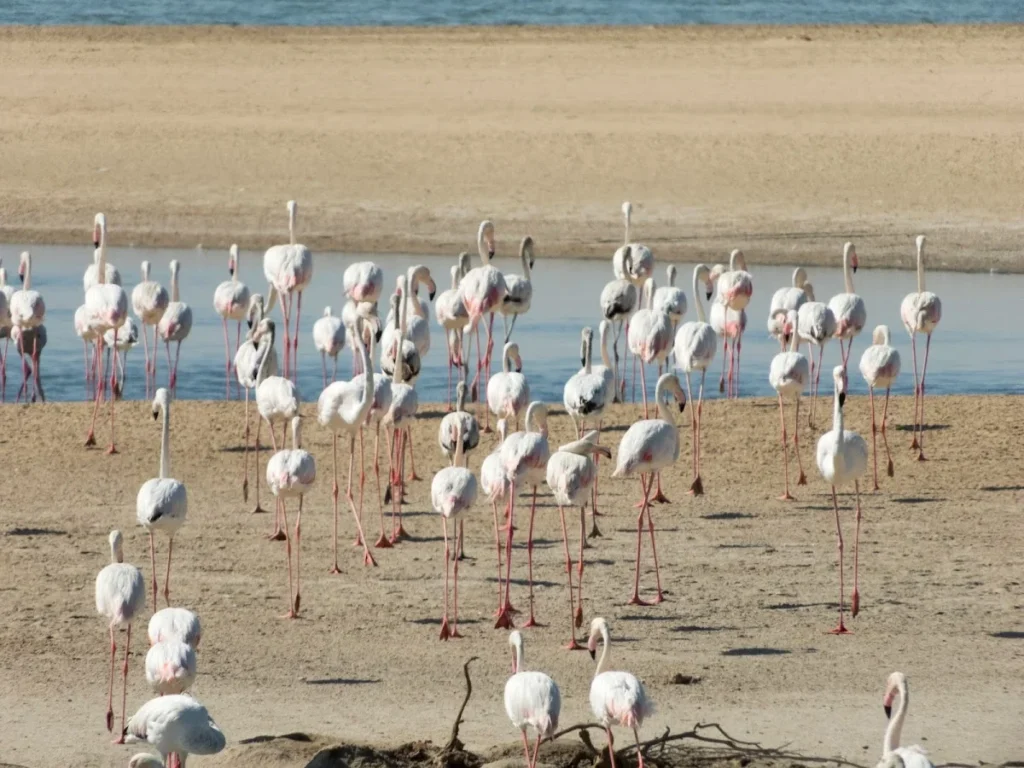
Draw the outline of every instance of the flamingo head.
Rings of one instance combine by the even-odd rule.
[[[108,540],[111,552],[112,562],[123,563],[123,549],[122,551],[123,538],[121,532],[115,529],[111,531],[108,537]]]
[[[525,256],[528,257],[528,263],[531,269],[533,268],[535,262],[534,249],[534,242],[531,236],[525,236],[521,242],[520,251],[521,256]]]
[[[236,244],[232,244],[229,250],[229,254],[228,271],[230,276],[234,276],[235,272],[237,271],[238,247]]]
[[[152,414],[154,421],[158,418],[161,409],[166,409],[169,404],[169,394],[167,389],[161,387],[156,391],[152,405]]]
[[[98,248],[103,240],[103,234],[106,228],[106,223],[105,214],[101,213],[97,213],[94,218],[93,240],[94,248]]]
[[[807,301],[812,302],[816,300],[815,297],[813,285],[810,281],[807,281],[803,284],[802,289],[807,299]]]
[[[485,220],[480,223],[478,234],[478,249],[482,257],[485,256],[488,261],[495,257],[494,224],[489,220]]]
[[[844,407],[846,396],[846,372],[842,365],[834,366],[833,373],[833,377],[835,384],[838,401],[840,408]]]
[[[622,213],[628,225],[630,220],[632,211],[632,204],[628,201],[624,201],[621,207]]]
[[[30,259],[29,251],[21,252],[19,263],[18,274],[20,282],[24,283],[26,273]]]
[[[517,654],[522,654],[523,642],[522,633],[517,630],[513,630],[509,636],[509,645],[511,650],[512,662],[512,673],[515,674],[518,672],[518,659]]]
[[[844,244],[844,259],[848,259],[850,265],[854,273],[856,273],[859,265],[859,261],[854,244],[851,241]]]
[[[884,325],[879,325],[873,330],[872,339],[874,345],[887,346],[890,344],[890,332],[888,326]]]
[[[608,641],[609,632],[607,622],[603,617],[596,617],[592,620],[590,632],[587,644],[587,649],[592,659],[596,658],[597,643],[599,638],[603,638],[606,644]]]
[[[908,683],[905,675],[901,672],[897,672],[892,673],[887,680],[883,703],[883,708],[887,718],[891,717],[892,702],[898,694],[904,698],[908,693]]]
[[[586,364],[587,353],[588,347],[592,344],[593,332],[590,327],[585,327],[582,331],[581,336],[582,340],[581,349],[581,366],[585,366]]]

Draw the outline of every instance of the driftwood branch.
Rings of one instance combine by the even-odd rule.
[[[469,669],[470,664],[479,658],[475,656],[468,659],[464,664],[463,669],[466,682],[466,692],[453,724],[449,740],[442,750],[442,754],[448,754],[454,750],[462,748],[462,743],[458,740],[459,728],[463,720],[463,715],[472,694],[472,684]]]

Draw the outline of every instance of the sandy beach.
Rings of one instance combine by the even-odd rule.
[[[497,221],[499,248],[507,252],[528,232],[545,255],[606,257],[622,236],[619,207],[624,198],[635,202],[635,237],[653,246],[660,259],[709,259],[741,246],[754,263],[833,263],[843,240],[852,236],[875,263],[909,266],[917,232],[929,234],[933,268],[1018,270],[1024,148],[1021,142],[1024,28],[1016,27],[501,28],[497,29],[0,28],[0,137],[0,241],[84,244],[95,210],[110,215],[112,244],[263,247],[285,237],[284,200],[301,201],[300,237],[314,249],[353,252],[452,253],[472,246],[476,222],[487,216]]]
[[[1021,757],[1020,721],[1024,712],[1020,565],[1024,410],[1018,397],[935,397],[928,402],[928,462],[918,464],[908,446],[912,400],[898,398],[889,411],[896,477],[882,477],[882,491],[864,494],[860,561],[862,605],[849,637],[825,634],[835,622],[837,583],[835,523],[827,488],[814,468],[813,447],[829,416],[800,434],[810,485],[795,489],[798,502],[782,503],[777,407],[772,399],[705,404],[705,497],[688,498],[689,432],[681,416],[684,455],[663,480],[670,503],[654,509],[667,602],[652,608],[629,607],[639,483],[610,478],[611,462],[602,462],[603,537],[592,540],[584,577],[584,622],[603,614],[612,625],[615,664],[641,676],[658,706],[644,735],[715,720],[739,738],[874,766],[886,724],[881,704],[885,678],[896,668],[908,674],[915,692],[903,742],[924,744],[936,763],[998,763]],[[302,619],[287,622],[284,545],[266,540],[271,516],[251,514],[241,497],[242,404],[180,402],[172,410],[172,473],[189,487],[189,519],[175,541],[171,601],[199,611],[204,627],[196,692],[229,737],[229,750],[198,765],[302,767],[320,744],[342,741],[394,745],[423,738],[444,744],[463,693],[462,663],[474,654],[474,692],[460,736],[472,750],[507,744],[514,758],[517,738],[502,710],[501,692],[509,667],[504,632],[491,628],[496,592],[491,510],[481,503],[466,523],[466,558],[460,576],[461,641],[437,641],[441,608],[441,524],[429,504],[429,479],[445,462],[436,445],[438,410],[424,404],[414,430],[418,469],[425,479],[409,486],[406,525],[413,540],[378,552],[379,568],[365,568],[352,545],[353,520],[341,505],[341,575],[330,575],[331,457],[329,436],[310,418],[303,443],[318,461],[318,486],[306,499],[302,527]],[[120,455],[82,448],[88,405],[2,406],[0,521],[3,542],[0,641],[0,707],[5,727],[0,760],[36,768],[64,766],[123,767],[135,749],[111,746],[104,728],[108,651],[106,626],[93,607],[94,576],[108,560],[106,534],[115,525],[124,531],[126,557],[149,575],[147,539],[135,521],[136,490],[157,471],[159,428],[147,402],[120,403]],[[527,630],[527,661],[555,676],[563,690],[562,727],[590,721],[586,692],[594,667],[587,653],[562,650],[569,631],[560,524],[550,497],[542,489],[536,521],[537,628]],[[149,609],[136,627],[128,692],[129,714],[149,696],[141,673]],[[525,536],[517,534],[512,602],[526,609]],[[615,448],[637,409],[626,405],[609,414],[604,440]],[[293,732],[323,735],[327,741],[245,746],[242,739]],[[870,436],[867,398],[855,395],[847,401],[848,426]],[[853,549],[853,496],[839,496],[849,555]],[[569,418],[552,412],[552,445],[570,438]],[[364,519],[374,536],[378,525],[371,473]],[[469,463],[476,472],[492,440],[486,435]],[[646,567],[642,590],[653,595],[654,573]],[[700,677],[693,685],[673,685],[676,674]],[[157,558],[162,567],[168,544],[160,538]]]

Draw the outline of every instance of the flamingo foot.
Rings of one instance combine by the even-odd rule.
[[[251,512],[251,514],[261,514],[266,513],[266,510],[264,509],[259,505],[256,505]]]
[[[107,456],[108,455],[113,455],[118,454],[118,452],[114,444],[112,442],[106,451]]]
[[[859,593],[855,588],[851,597],[851,616],[856,617],[859,612]]]
[[[654,604],[659,604],[664,602],[665,598],[662,592],[659,591],[656,597],[653,601]]]
[[[795,496],[794,498],[788,491],[778,497],[778,500],[789,501],[796,501]]]
[[[894,477],[894,466],[893,461],[889,458],[887,468],[887,474],[890,478]]]
[[[85,447],[92,447],[96,445],[95,435],[91,429],[87,436],[86,442],[85,443]]]
[[[371,566],[376,567],[377,563],[373,557],[369,550],[364,548],[364,566]]]
[[[720,378],[719,383],[719,394],[724,393],[725,389],[725,383],[724,378]]]
[[[801,470],[797,483],[798,486],[807,485],[807,479],[805,473]]]
[[[478,402],[478,386],[475,380],[470,387],[470,392],[471,402]]]
[[[287,539],[286,535],[282,530],[278,530],[268,536],[268,540],[273,541],[283,541]]]
[[[423,479],[414,472],[412,472],[406,477],[406,482],[410,482],[417,481]]]
[[[873,485],[872,492],[876,492],[880,491],[880,487],[876,481]]]
[[[541,627],[545,625],[543,625],[536,621],[535,617],[531,614],[527,621],[522,625],[525,628],[537,627]]]
[[[922,462],[927,461],[926,457],[925,456],[921,450],[918,455],[917,460],[918,462]]]
[[[577,642],[575,637],[573,637],[568,644],[564,646],[565,649],[571,651],[580,650],[583,648]]]
[[[393,544],[389,540],[382,532],[379,537],[375,544],[375,548],[392,548]]]
[[[833,629],[828,632],[828,634],[838,635],[853,634],[850,630],[847,629],[843,621],[840,619],[839,625]]]
[[[912,441],[911,445],[911,449],[917,449],[920,447],[919,446],[916,435],[915,435]]]
[[[334,575],[341,574],[341,571],[336,561],[335,563],[330,570],[329,568],[329,573]]]
[[[483,430],[484,434],[491,434],[495,431],[487,424]]]
[[[451,633],[447,617],[444,617],[442,620],[440,632],[439,639],[443,641],[447,641],[451,637]]]
[[[510,629],[514,627],[511,616],[512,611],[510,606],[506,604],[502,609],[497,618],[494,627],[498,629]]]
[[[632,597],[627,603],[627,605],[644,606],[648,606],[653,605],[649,602],[645,601],[641,599],[636,592]]]
[[[297,618],[297,614],[294,609],[290,609],[287,613],[280,616],[279,618],[286,619],[293,619]]]
[[[450,631],[449,636],[452,639],[462,639],[463,635],[458,632],[457,628]]]
[[[645,502],[643,499],[632,506],[634,506],[634,508],[639,509],[644,508],[645,504]]]
[[[694,479],[688,492],[692,495],[695,496],[703,495],[704,491],[702,481],[699,475]]]
[[[126,744],[124,734],[116,739],[112,740],[111,744],[120,745]]]
[[[660,504],[669,503],[669,499],[665,496],[663,492],[659,490],[655,496],[651,500],[652,503],[658,503]]]
[[[392,544],[409,539],[411,538],[400,522],[397,529],[395,530],[390,538]]]

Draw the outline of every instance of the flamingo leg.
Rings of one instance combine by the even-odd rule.
[[[614,744],[612,732],[610,726],[605,726],[608,744],[608,751],[611,768],[616,768],[614,749]]]
[[[692,466],[694,479],[698,477],[697,460],[697,418],[696,409],[691,408],[690,413],[691,426],[692,460]],[[687,401],[692,402],[690,373],[687,369],[685,376]]]
[[[525,727],[521,731],[521,733],[525,755],[525,759],[527,768],[533,768],[533,766],[530,753],[529,742],[527,737]]]
[[[443,530],[445,575],[444,576],[444,609],[442,619],[439,640],[448,640],[451,635],[448,618],[449,571],[451,558],[448,537],[447,517],[442,514],[441,518]]]
[[[579,558],[577,566],[578,586],[578,590],[576,612],[574,618],[574,625],[577,629],[582,626],[583,617],[582,604],[583,606],[582,593],[582,582],[584,567],[584,550],[586,541],[585,522],[585,506],[581,505],[580,512],[580,537]]]
[[[574,620],[575,614],[575,609],[572,580],[572,563],[569,551],[567,530],[565,520],[565,514],[563,506],[559,505],[559,511],[563,536],[564,551],[565,557],[565,569],[567,574],[568,584],[568,591],[570,602],[570,641],[565,647],[569,650],[578,650],[580,647],[576,641]]]
[[[235,375],[236,397],[241,395],[240,389],[241,385],[237,378],[237,366],[234,365],[233,358],[237,353],[240,347],[241,325],[241,320],[238,320],[236,327],[236,344],[233,357],[232,355],[232,365]]]
[[[920,433],[918,438],[919,450],[918,461],[926,461],[923,449],[924,417],[925,389],[925,383],[929,353],[930,349],[931,334],[927,334],[926,347],[920,385],[920,424],[919,429]]]
[[[638,768],[644,768],[644,762],[642,750],[639,739],[638,730],[635,726],[633,730],[636,745],[636,749],[638,764]]]
[[[287,569],[288,573],[288,602],[289,608],[288,612],[280,617],[291,619],[296,618],[292,597],[293,590],[292,556],[291,541],[291,537],[287,535],[288,524],[287,521],[287,514],[284,499],[278,495],[276,502],[280,510],[283,521],[283,529],[285,533]]]
[[[453,360],[451,343],[447,329],[444,334],[446,343],[447,357],[447,391],[446,412],[451,412],[452,408],[451,398],[452,384],[452,374]]]
[[[247,386],[245,389],[245,417],[244,440],[243,465],[244,469],[244,477],[242,486],[243,502],[247,502],[248,498],[248,485],[249,449],[251,434],[251,428],[249,414],[249,390]]]
[[[657,594],[654,603],[660,603],[664,601],[663,593],[660,581],[660,571],[656,549],[655,536],[655,531],[649,502],[646,511],[649,532],[651,540],[652,552],[655,567]],[[658,473],[659,477],[660,484],[660,473]]]
[[[499,615],[501,611],[503,589],[501,581],[502,567],[502,547],[500,538],[496,500],[492,498],[492,507],[494,526],[494,530],[497,558],[498,606],[495,615]]]
[[[894,476],[894,467],[887,439],[886,429],[887,417],[887,410],[891,388],[887,387],[882,416],[881,431],[883,439],[883,443],[886,450],[887,458],[887,474],[890,478]]]
[[[780,413],[781,431],[781,440],[784,464],[784,494],[778,498],[781,500],[794,500],[789,488],[788,457],[788,441],[784,413],[784,404],[781,392],[778,395],[778,400]]]
[[[880,488],[878,483],[877,440],[877,430],[874,400],[874,387],[869,385],[869,399],[871,416],[872,449],[873,471],[873,491],[878,491]]]
[[[824,344],[818,344],[818,359],[817,370],[814,381],[812,396],[812,404],[808,420],[809,427],[814,428],[814,415],[822,366],[823,352]]]
[[[150,381],[152,385],[152,389],[147,383],[147,397],[149,397],[155,387],[157,376],[158,344],[158,325],[154,323],[153,330],[153,351],[151,361]]]
[[[719,382],[719,390],[720,394],[725,392],[725,386],[726,368],[729,351],[728,344],[728,338],[723,335],[723,359],[722,370]]]
[[[735,345],[735,370],[733,386],[733,396],[738,399],[739,396],[739,386],[740,368],[742,345],[742,336],[743,332],[741,327]]]
[[[523,627],[529,627],[540,626],[534,616],[534,594],[532,557],[534,545],[533,544],[533,534],[537,495],[537,487],[534,485],[533,490],[528,533],[527,551],[528,557],[528,575],[529,597],[530,612],[528,620],[524,623]]]
[[[24,341],[24,333],[18,337],[18,351],[22,361],[22,370],[23,376],[21,388],[27,391],[28,369],[28,364],[25,358]],[[20,390],[19,391],[19,398],[20,396]]]
[[[333,436],[333,473],[332,494],[333,516],[333,529],[332,546],[334,561],[328,573],[335,574],[341,573],[338,563],[338,545],[337,547],[338,533],[339,509],[338,504],[339,492],[337,450],[338,437],[336,433]]]
[[[508,502],[508,520],[506,536],[506,556],[505,595],[495,624],[495,628],[509,629],[513,626],[511,618],[512,608],[510,601],[510,580],[512,545],[514,529],[514,514],[516,487],[514,479],[510,484]]]
[[[377,564],[369,550],[366,544],[366,539],[361,524],[361,510],[357,511],[352,494],[352,478],[354,467],[355,441],[355,436],[351,434],[349,444],[349,451],[350,455],[348,479],[346,494],[346,499],[349,505],[355,520],[358,534],[358,539],[362,544],[364,552],[364,565],[369,566],[376,566]]]
[[[327,379],[326,356],[326,352],[321,349],[322,367],[322,387],[325,388],[327,387]]]
[[[110,663],[108,693],[108,708],[106,714],[106,726],[108,732],[112,732],[114,720],[112,706],[112,698],[116,652],[115,630],[114,623],[109,626],[110,644]]]
[[[129,624],[127,630],[127,634],[124,659],[122,666],[122,716],[121,721],[123,733],[126,721],[126,700],[128,661],[130,651],[131,635],[131,624]],[[124,736],[120,734],[114,743],[124,743]]]
[[[536,768],[539,751],[540,743],[541,745],[542,736],[539,731],[536,736],[535,744],[532,761],[530,764],[530,768]]]
[[[702,369],[696,413],[696,421],[694,431],[694,437],[695,469],[696,473],[695,478],[691,486],[690,491],[695,496],[703,495],[704,491],[700,474],[701,436],[702,415],[703,393],[706,374],[706,369]]]
[[[153,602],[153,610],[155,613],[158,609],[157,594],[156,562],[155,557],[155,543],[153,531],[149,530],[149,539],[151,559],[152,588]]]
[[[799,419],[800,397],[798,392],[795,409],[795,420],[793,440],[794,448],[797,458],[799,471],[799,475],[797,485],[807,485],[807,479],[803,469],[798,437],[799,433]]]
[[[414,448],[412,442],[412,438],[411,427],[405,429],[405,436],[403,439],[403,451],[404,453],[406,439],[408,442],[411,472],[407,479],[408,482],[418,481],[422,479],[416,474],[414,456]]]
[[[486,394],[489,384],[491,372],[491,359],[493,344],[493,334],[494,314],[491,312],[487,332],[487,348],[485,361],[486,373],[486,378],[484,382],[484,400],[486,400]],[[490,433],[491,429],[489,423],[490,410],[489,407],[485,409],[485,422],[484,433]]]
[[[337,381],[338,357],[337,353],[333,358],[332,383]]]
[[[641,472],[640,479],[642,490],[642,495],[641,508],[637,520],[637,537],[635,570],[634,587],[634,592],[627,604],[643,606],[650,605],[639,597],[639,591],[640,561],[644,515],[647,509],[649,491],[649,487],[645,479],[645,475]]]
[[[111,431],[110,440],[110,444],[106,452],[109,455],[118,453],[115,446],[114,429],[115,403],[116,368],[117,352],[117,343],[118,329],[114,328],[114,333],[113,360],[111,364],[110,389],[110,427]],[[38,375],[38,362],[36,359],[35,364],[36,372]]]
[[[260,504],[260,466],[259,462],[260,442],[260,434],[261,426],[263,421],[262,417],[257,417],[257,427],[254,445],[254,475],[256,490],[256,505],[251,513],[255,514],[264,512]],[[275,524],[276,522],[276,510],[275,512]]]
[[[458,578],[460,554],[462,549],[464,532],[463,529],[464,521],[458,520],[458,530],[456,538],[456,557],[454,558],[453,575],[454,582],[453,601],[453,615],[451,627],[450,637],[455,639],[462,638],[462,634],[458,632]]]
[[[83,354],[84,366],[85,386],[86,396],[88,396],[89,390],[89,384],[91,377],[89,367],[89,345],[87,341],[83,340]],[[6,361],[1,354],[0,357],[0,374],[5,380],[6,376],[5,369],[6,365]]]
[[[223,331],[225,346],[225,357],[226,361],[225,370],[225,399],[230,400],[230,385],[231,363],[231,357],[227,321],[227,317],[223,315],[222,319]]]
[[[403,527],[402,516],[402,505],[405,500],[405,479],[404,470],[405,448],[407,429],[403,428],[396,431],[395,448],[398,459],[396,479],[398,488],[397,511],[397,526],[393,529],[391,541],[395,543],[410,537]]]
[[[293,607],[293,612],[297,616],[300,610],[301,600],[301,518],[304,498],[304,494],[300,494],[299,499],[299,506],[296,518],[295,526],[296,562],[296,577]]]
[[[170,578],[173,543],[173,534],[169,539],[169,545],[164,587],[163,594],[165,598],[165,601],[168,607],[170,606],[169,593],[169,582]]]
[[[9,336],[5,338],[2,359],[0,359],[0,402],[5,402],[6,394],[7,362],[9,343]],[[87,383],[87,391],[88,389],[88,381]]]
[[[914,408],[914,413],[913,436],[911,447],[913,449],[919,449],[918,436],[919,414],[920,383],[918,373],[916,345],[916,333],[911,333],[912,350],[912,354],[914,374],[914,393],[915,397]]]
[[[845,626],[843,618],[844,608],[844,598],[843,555],[844,547],[835,486],[833,485],[831,490],[837,529],[839,568],[840,597],[839,600],[839,622],[836,628],[830,631],[831,634],[848,634],[849,630]]]
[[[295,324],[295,332],[292,338],[292,381],[297,384],[297,374],[298,370],[297,357],[297,350],[299,339],[299,328],[300,322],[303,291],[299,290],[298,293],[296,313]]]
[[[645,370],[646,366],[642,359],[639,366],[640,370],[642,397],[644,408],[644,419],[649,419],[649,414],[646,393]],[[634,355],[634,363],[636,360],[636,355]]]
[[[595,471],[592,498],[592,525],[589,537],[602,537],[602,534],[597,525],[596,518],[602,514],[598,511],[598,501],[599,465],[601,457],[599,453],[594,453],[593,458],[595,465]],[[581,548],[590,547],[587,535],[584,533],[584,537],[581,543]],[[602,422],[599,420],[597,429],[598,435],[597,439],[599,445]]]
[[[374,468],[376,484],[381,533],[379,538],[375,546],[381,548],[386,548],[390,546],[390,542],[386,535],[381,491],[379,457],[379,442],[380,426],[378,421],[376,425],[374,444]]]
[[[105,367],[97,373],[97,382],[96,395],[94,405],[93,416],[85,444],[88,447],[96,445],[94,430],[95,430],[95,424],[103,395],[104,379],[104,375]],[[102,340],[97,340],[97,350],[94,356],[98,370],[103,365],[102,346]],[[22,353],[22,340],[19,338],[19,353]]]
[[[176,350],[175,354],[172,378],[173,382],[172,387],[173,392],[176,397],[176,391],[177,373],[179,364],[181,341],[179,340],[176,345]]]
[[[861,511],[859,487],[859,481],[855,480],[856,517],[855,532],[854,555],[854,585],[851,597],[851,616],[855,618],[859,612],[859,593],[858,586],[859,564],[859,538],[861,523]]]

